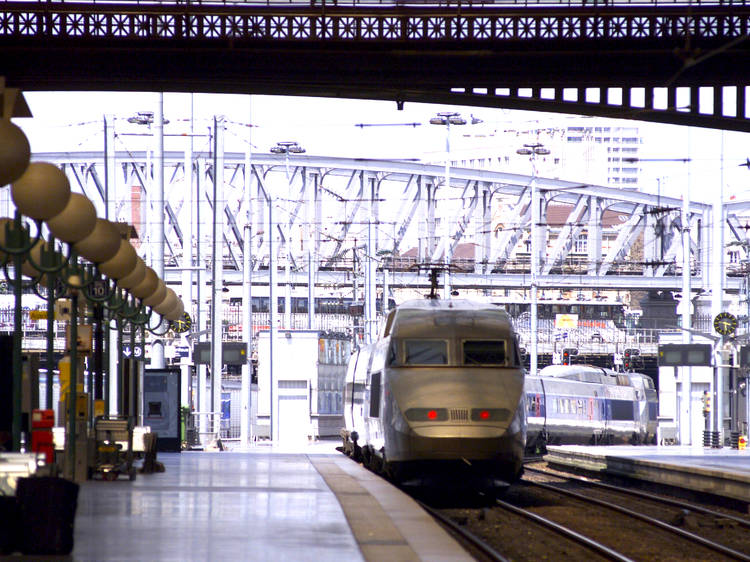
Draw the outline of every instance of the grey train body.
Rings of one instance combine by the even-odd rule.
[[[526,376],[525,391],[527,400],[528,444],[527,448],[530,452],[542,450],[545,444],[634,444],[655,442],[658,404],[656,391],[652,379],[646,375],[635,373],[619,373],[605,368],[583,365],[553,365],[539,371],[539,376]]]
[[[344,394],[346,428],[343,432],[344,448],[374,468],[402,481],[434,474],[464,474],[508,482],[516,480],[521,475],[526,433],[524,379],[515,334],[506,313],[494,306],[459,300],[423,300],[404,303],[390,313],[378,342],[355,351],[350,360]]]

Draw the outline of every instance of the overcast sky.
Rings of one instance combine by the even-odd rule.
[[[170,121],[164,132],[179,135],[189,131],[192,106],[195,151],[209,150],[208,132],[214,116],[222,115],[227,119],[226,151],[244,151],[249,141],[255,151],[266,152],[278,141],[297,141],[312,155],[439,161],[445,150],[445,130],[426,123],[438,112],[457,111],[468,119],[473,115],[482,119],[482,124],[453,128],[451,151],[460,154],[506,152],[512,144],[519,142],[515,132],[574,124],[589,125],[594,119],[584,117],[493,109],[406,103],[403,112],[392,102],[270,96],[166,93],[164,97],[164,115]],[[621,125],[637,124],[644,141],[640,154],[643,159],[691,159],[691,164],[679,162],[643,162],[642,190],[680,197],[687,183],[691,185],[691,198],[706,202],[714,200],[723,181],[724,198],[750,199],[750,169],[738,166],[750,155],[746,134],[627,121],[620,120]],[[146,128],[128,124],[126,119],[141,111],[155,111],[158,97],[155,93],[25,92],[34,118],[14,120],[27,133],[33,152],[103,150],[103,115],[113,115],[118,133],[117,148],[134,150],[144,146],[144,137],[131,136],[146,132]],[[183,150],[185,137],[170,136],[165,139],[165,149]]]

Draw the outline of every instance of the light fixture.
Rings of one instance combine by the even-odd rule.
[[[22,274],[31,277],[37,277],[42,273],[36,266],[44,268],[50,266],[45,261],[45,256],[52,255],[52,259],[59,263],[64,260],[63,256],[50,247],[50,243],[40,238],[29,251],[30,259],[25,259],[22,265]]]
[[[183,316],[184,312],[184,304],[181,298],[177,295],[177,303],[175,307],[164,315],[168,320],[175,321],[179,320]]]
[[[167,293],[167,288],[163,280],[158,279],[157,286],[151,295],[147,295],[146,297],[142,299],[142,303],[145,305],[153,308],[156,305],[160,304],[164,299]]]
[[[70,198],[70,185],[65,173],[56,166],[47,162],[30,163],[24,173],[11,185],[11,196],[16,206],[21,213],[34,219],[45,220],[53,217],[63,211]]]
[[[136,256],[136,263],[130,273],[123,277],[117,280],[117,285],[124,289],[132,289],[142,282],[146,276],[146,266],[143,260],[138,256]]]
[[[516,153],[520,155],[542,155],[542,156],[551,154],[551,151],[543,145],[539,143],[533,143],[529,144],[525,144],[520,148],[516,150]]]
[[[77,242],[73,246],[77,253],[93,263],[101,263],[105,262],[114,256],[118,251],[120,247],[121,238],[117,227],[111,222],[105,219],[97,219],[94,229],[88,236]]]
[[[20,178],[29,165],[30,157],[30,146],[28,140],[22,130],[10,121],[10,115],[4,119],[0,119],[0,187],[13,182]]]
[[[119,279],[124,277],[131,273],[136,266],[138,257],[129,240],[121,239],[120,246],[116,254],[111,258],[105,262],[99,264],[99,271],[104,274],[114,279]]]
[[[270,148],[270,152],[276,154],[297,154],[306,153],[305,149],[301,146],[295,141],[280,141],[274,146]]]
[[[4,217],[6,218],[0,218],[0,246],[7,247],[6,234],[6,225],[9,225],[12,229],[14,224],[14,220],[10,218]],[[0,250],[0,264],[4,264],[8,258],[8,254]]]
[[[67,204],[61,212],[46,221],[48,229],[57,238],[69,243],[75,243],[87,237],[94,229],[96,225],[96,210],[92,202],[84,195],[72,192]]]
[[[157,289],[159,280],[158,277],[152,268],[145,266],[146,272],[142,281],[130,289],[131,294],[138,298],[143,299],[151,295]],[[122,279],[119,283],[122,284]]]
[[[153,305],[153,310],[160,314],[161,316],[166,317],[167,313],[172,311],[177,305],[178,298],[175,292],[170,288],[166,288],[166,292],[164,297],[161,302],[154,306]]]

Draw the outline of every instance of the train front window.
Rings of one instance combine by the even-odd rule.
[[[404,341],[405,364],[418,365],[447,364],[447,343],[443,340],[424,340],[408,339]]]
[[[507,360],[506,347],[506,342],[503,340],[468,340],[463,342],[463,363],[467,365],[505,365]]]

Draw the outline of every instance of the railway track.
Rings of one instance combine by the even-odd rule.
[[[526,477],[523,482],[561,494],[613,510],[641,521],[732,559],[750,561],[750,543],[747,539],[750,520],[727,512],[721,512],[692,503],[661,495],[589,480],[569,475],[559,475],[543,470],[526,466],[526,471],[552,478],[553,482],[541,482],[531,481]]]
[[[551,482],[530,481],[528,477],[510,488],[503,500],[491,501],[487,499],[483,507],[443,507],[437,510],[441,517],[451,519],[455,534],[469,533],[472,541],[485,542],[499,557],[486,556],[487,560],[585,559],[590,560],[735,560],[750,561],[750,544],[746,544],[750,520],[682,501],[647,493],[530,469],[534,473],[542,472]]]

